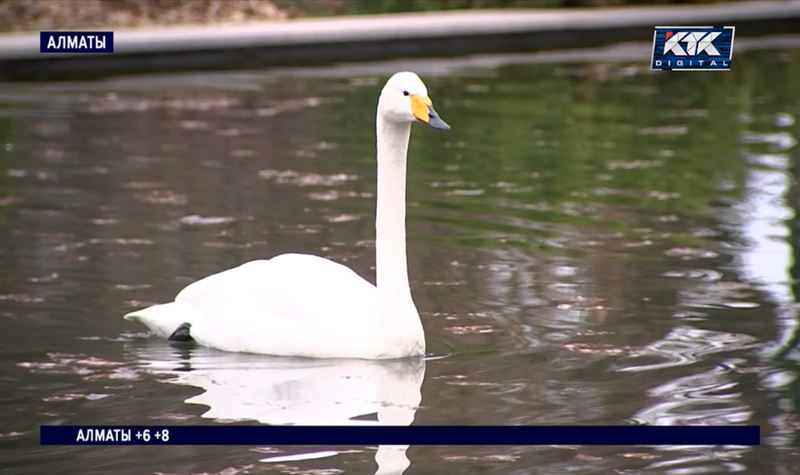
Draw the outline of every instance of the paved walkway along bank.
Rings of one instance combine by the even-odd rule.
[[[115,53],[105,55],[90,54],[74,55],[39,53],[39,32],[0,35],[0,80],[51,79],[72,79],[122,73],[208,69],[233,69],[282,65],[307,65],[351,61],[366,61],[402,57],[452,56],[476,53],[528,51],[573,47],[586,47],[621,41],[652,41],[653,25],[736,25],[736,36],[791,32],[800,33],[800,0],[781,1],[752,1],[724,4],[592,9],[482,10],[290,20],[279,22],[125,30],[115,30]]]

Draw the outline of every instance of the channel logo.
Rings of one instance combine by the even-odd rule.
[[[735,26],[706,26],[702,27],[676,26],[656,26],[654,36],[651,69],[656,70],[695,71],[722,71],[729,70],[731,64]]]
[[[40,53],[112,53],[114,50],[114,41],[113,32],[107,31],[99,31],[95,32],[87,31],[60,32],[56,31],[40,31]]]

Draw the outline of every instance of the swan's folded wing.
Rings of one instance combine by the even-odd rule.
[[[381,354],[375,339],[380,324],[377,314],[377,290],[374,286],[343,265],[315,256],[296,254],[286,254],[267,260],[252,261],[235,268],[209,276],[188,286],[176,296],[176,301],[129,313],[126,318],[139,320],[159,335],[167,336],[183,323],[189,324],[191,338],[203,345],[229,351],[295,356],[348,358],[377,357]]]
[[[265,318],[275,318],[297,320],[321,320],[329,318],[353,318],[357,316],[365,317],[374,310],[376,287],[345,266],[317,256],[301,254],[284,254],[268,260],[256,260],[202,279],[188,286],[177,295],[175,300],[188,302],[200,309],[211,318],[225,318],[246,315],[261,314]]]

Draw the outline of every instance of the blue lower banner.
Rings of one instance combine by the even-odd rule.
[[[55,426],[40,426],[40,444],[45,445],[374,445],[378,444],[401,445],[736,445],[747,446],[758,445],[760,440],[760,426],[656,426],[650,425],[628,426],[370,426],[277,426],[261,425],[143,426]]]

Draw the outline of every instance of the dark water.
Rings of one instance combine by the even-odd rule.
[[[379,88],[395,66],[122,78],[96,83],[0,85],[0,473],[238,473],[337,474],[385,472],[428,473],[797,473],[800,450],[799,248],[800,46],[738,52],[734,72],[654,74],[646,70],[647,57],[617,61],[552,59],[530,64],[444,66],[425,62],[422,73],[439,112],[454,128],[450,135],[415,127],[408,175],[410,280],[433,356],[424,363],[307,361],[173,347],[120,318],[132,308],[168,300],[188,282],[247,260],[292,251],[315,253],[344,262],[373,279],[374,107]],[[39,424],[186,424],[254,421],[277,423],[568,424],[759,424],[764,438],[761,447],[410,447],[204,447],[39,447]]]

